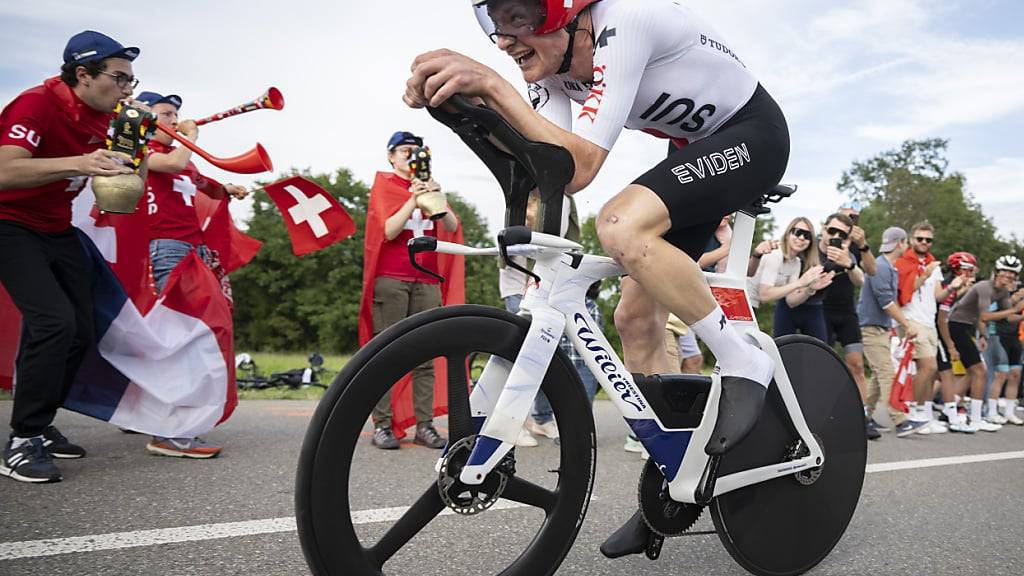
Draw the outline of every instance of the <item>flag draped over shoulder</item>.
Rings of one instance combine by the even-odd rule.
[[[247,264],[255,257],[262,245],[262,242],[238,230],[230,215],[228,199],[219,200],[213,199],[205,194],[196,194],[193,198],[199,222],[203,233],[204,243],[212,250],[216,252],[224,274],[229,274]]]
[[[385,241],[384,222],[408,200],[410,192],[389,173],[378,172],[370,193],[365,230],[363,288],[358,327],[360,346],[365,345],[373,336],[373,294],[377,271],[378,258]],[[441,284],[442,306],[465,303],[464,278],[464,257],[437,253],[438,273],[446,279]],[[416,423],[412,402],[411,376],[407,374],[392,389],[392,427],[397,437],[405,437],[404,429]],[[447,415],[447,363],[442,359],[435,359],[434,416]],[[436,227],[438,240],[456,243],[463,243],[461,224],[454,232],[448,232],[442,224]]]

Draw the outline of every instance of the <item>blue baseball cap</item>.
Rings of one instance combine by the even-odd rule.
[[[407,131],[398,131],[393,134],[389,140],[387,148],[389,152],[398,146],[403,145],[410,144],[418,146],[423,146],[423,139]]]
[[[164,96],[158,93],[149,91],[144,91],[134,98],[135,99],[146,104],[151,107],[160,103],[168,103],[172,105],[177,109],[180,109],[182,105],[182,100],[180,96],[172,94],[170,95]]]
[[[126,47],[108,36],[97,31],[87,30],[74,35],[70,38],[63,52],[63,59],[65,64],[73,63],[82,64],[114,57],[121,58],[132,61],[139,55],[140,51],[138,47]]]

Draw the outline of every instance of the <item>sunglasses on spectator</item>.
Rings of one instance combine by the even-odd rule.
[[[934,238],[928,237],[915,237],[914,240],[920,243],[926,243],[930,244],[934,242]]]
[[[794,236],[810,241],[812,238],[812,233],[808,230],[801,229],[797,228],[793,228],[790,233]]]
[[[842,229],[834,227],[829,227],[826,232],[831,236],[837,236],[843,240],[845,240],[849,237],[849,233]]]

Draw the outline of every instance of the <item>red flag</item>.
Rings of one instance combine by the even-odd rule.
[[[892,408],[904,412],[909,412],[908,402],[914,402],[913,379],[911,372],[912,357],[915,346],[913,341],[902,339],[896,353],[902,352],[893,380],[889,403]]]
[[[322,249],[347,238],[355,233],[355,224],[342,206],[325,190],[315,183],[300,176],[293,176],[265,186],[265,190],[280,210],[288,228],[291,239],[294,255],[299,256]]]
[[[377,271],[378,258],[384,242],[384,222],[406,202],[410,194],[393,173],[378,172],[370,194],[365,230],[363,288],[358,327],[360,346],[364,345],[373,337],[373,294]],[[465,303],[464,288],[464,257],[438,253],[438,271],[446,280],[441,284],[442,306]],[[392,388],[392,428],[397,438],[405,437],[405,428],[417,423],[412,403],[412,376],[407,374]],[[440,416],[448,413],[447,396],[447,362],[442,359],[435,359],[434,416]],[[453,232],[448,232],[443,225],[436,227],[438,240],[462,244],[463,238],[461,225]],[[467,370],[467,387],[469,382]]]
[[[210,198],[204,194],[196,194],[194,198],[197,215],[203,231],[204,243],[212,250],[217,252],[220,264],[225,274],[229,274],[247,264],[254,258],[262,245],[260,241],[238,230],[235,226],[230,214],[228,199],[218,200]]]
[[[2,285],[0,285],[0,389],[11,390],[13,386],[13,379],[16,355],[18,350],[21,327],[21,315]]]

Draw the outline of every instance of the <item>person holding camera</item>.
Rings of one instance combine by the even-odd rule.
[[[821,291],[833,281],[834,273],[825,271],[819,261],[819,252],[814,240],[814,227],[810,220],[804,217],[799,217],[791,221],[785,231],[781,250],[774,251],[762,257],[753,284],[758,287],[756,300],[760,303],[777,301],[773,324],[775,337],[800,332],[824,341],[827,337],[822,301],[823,295]]]
[[[824,290],[824,310],[827,332],[827,343],[831,348],[838,341],[842,346],[846,363],[854,377],[863,401],[866,397],[866,386],[864,370],[863,343],[855,302],[855,287],[863,286],[865,274],[860,265],[868,259],[864,255],[870,255],[870,248],[864,240],[864,231],[855,225],[853,217],[860,215],[852,207],[845,205],[839,211],[829,216],[825,222],[824,232],[819,239],[819,251],[826,256],[826,266],[837,271],[833,283]],[[868,421],[866,428],[867,439],[880,439],[881,433]],[[873,271],[876,264],[872,255],[870,259]]]

